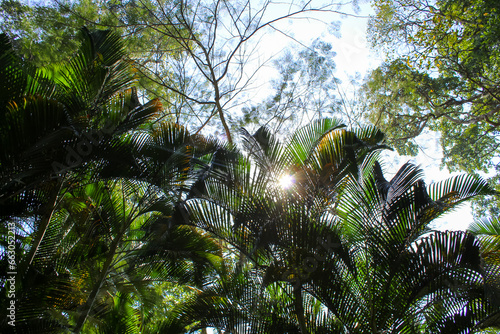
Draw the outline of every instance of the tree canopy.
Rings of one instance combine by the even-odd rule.
[[[390,137],[374,126],[347,127],[340,119],[326,117],[339,111],[333,45],[319,39],[299,50],[289,52],[275,62],[279,76],[274,83],[275,95],[236,113],[253,75],[243,71],[250,65],[251,45],[246,43],[281,20],[314,12],[340,13],[332,3],[317,7],[311,2],[291,4],[274,16],[274,2],[134,1],[47,3],[30,6],[18,1],[2,1],[2,26],[10,35],[0,34],[0,331],[20,333],[206,333],[210,330],[227,333],[470,333],[496,331],[500,328],[498,233],[497,219],[477,221],[468,231],[433,231],[432,222],[464,202],[496,192],[486,181],[472,174],[462,174],[427,185],[420,168],[408,162],[395,171],[386,170],[380,154],[394,143],[405,153],[413,148],[402,143],[427,126],[484,124],[495,129],[494,113],[485,112],[495,96],[474,97],[483,89],[493,90],[494,71],[489,69],[478,79],[450,69],[457,63],[479,72],[474,52],[453,54],[454,41],[447,47],[414,33],[421,54],[448,65],[449,71],[414,58],[397,57],[374,72],[364,88],[375,111],[371,114]],[[408,111],[415,119],[400,131],[408,138],[398,141],[389,124],[393,115],[376,109]],[[388,43],[412,31],[411,26],[382,21],[374,21],[375,29],[389,29],[377,38]],[[408,13],[390,2],[379,2],[379,18],[407,14],[428,16],[420,6]],[[464,28],[473,23],[448,1],[442,7],[464,20]],[[431,101],[419,93],[427,83],[443,100]],[[78,32],[70,24],[55,32],[68,17],[89,25]],[[481,160],[463,167],[455,161],[460,168],[487,168]],[[430,28],[444,18],[426,21]],[[410,10],[415,2],[404,1]],[[462,39],[469,39],[470,26]]]
[[[193,0],[173,1],[156,0],[150,1],[57,1],[32,5],[13,0],[3,0],[1,4],[2,30],[10,36],[18,53],[35,60],[40,64],[66,59],[77,48],[71,39],[82,25],[95,29],[113,29],[122,35],[125,41],[128,57],[134,64],[139,82],[138,93],[148,99],[160,98],[163,104],[164,117],[186,125],[194,133],[209,131],[225,137],[230,141],[241,125],[248,125],[256,118],[248,117],[248,109],[261,116],[260,125],[272,122],[279,129],[295,112],[284,112],[282,106],[290,105],[301,114],[312,114],[318,118],[318,101],[298,103],[298,97],[291,98],[289,93],[307,89],[308,79],[303,80],[302,87],[295,89],[279,89],[291,79],[284,76],[283,81],[272,88],[273,92],[260,99],[265,101],[249,101],[254,85],[254,80],[271,59],[255,61],[256,47],[269,31],[277,31],[286,38],[289,34],[281,23],[288,20],[315,19],[314,15],[345,15],[343,9],[350,4],[340,5],[331,1],[292,1],[285,3],[270,1],[197,1]],[[305,45],[306,49],[300,57],[310,63],[319,61],[315,66],[331,72],[334,53],[328,43],[316,42],[311,46]],[[303,69],[299,72],[324,81],[333,79]],[[332,89],[329,94],[332,101],[339,100]],[[318,56],[318,52],[327,53],[327,57]],[[270,99],[275,106],[266,107]],[[352,7],[356,10],[357,2],[353,0]],[[306,56],[307,49],[315,50]]]
[[[426,128],[440,132],[444,156],[443,161],[450,170],[484,171],[492,165],[492,158],[498,156],[499,97],[498,92],[499,83],[498,70],[500,58],[498,47],[500,23],[499,4],[495,1],[437,1],[432,3],[418,0],[406,1],[375,1],[376,16],[372,19],[369,32],[374,46],[383,47],[389,56],[388,60],[372,73],[364,87],[367,117],[389,135],[390,140],[401,153],[416,154],[417,149],[412,140]]]

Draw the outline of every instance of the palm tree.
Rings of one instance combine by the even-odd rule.
[[[172,199],[160,191],[154,191],[148,183],[123,180],[115,180],[78,186],[65,194],[51,220],[49,228],[29,271],[28,278],[22,281],[23,288],[16,294],[17,310],[16,331],[27,332],[35,328],[38,333],[57,331],[88,332],[101,331],[105,328],[124,328],[123,332],[144,332],[143,326],[149,325],[150,314],[161,307],[162,297],[158,287],[166,281],[195,285],[196,271],[206,271],[219,250],[218,244],[184,226],[170,228],[168,235],[161,238],[161,243],[145,236],[147,230],[165,220],[165,207],[172,207]]]
[[[161,290],[169,281],[178,289],[184,286],[194,288],[200,286],[210,277],[220,261],[221,244],[209,236],[185,224],[185,220],[176,216],[176,202],[190,193],[190,183],[196,171],[191,160],[212,150],[213,144],[198,136],[190,136],[183,128],[171,123],[164,123],[151,129],[130,133],[128,141],[135,147],[136,162],[121,172],[123,177],[110,177],[108,167],[102,169],[96,175],[87,175],[75,183],[68,183],[61,193],[37,252],[17,294],[17,311],[16,329],[20,332],[27,332],[36,328],[37,333],[66,331],[87,332],[119,331],[126,333],[147,332],[156,333],[158,320],[168,311],[162,304],[169,293]]]
[[[152,101],[144,105],[140,104],[132,87],[133,75],[129,64],[123,60],[124,53],[121,39],[108,31],[91,32],[82,29],[82,46],[70,62],[48,69],[36,69],[16,57],[3,35],[1,39],[2,51],[0,57],[2,68],[1,125],[0,196],[2,211],[6,217],[14,217],[23,214],[37,232],[29,251],[20,265],[20,272],[24,273],[32,262],[47,228],[63,188],[69,183],[75,182],[90,169],[94,170],[105,167],[114,161],[131,160],[129,145],[121,140],[122,136],[158,114],[161,107],[157,101]]]
[[[217,262],[220,245],[198,231],[183,225],[174,214],[177,201],[189,194],[196,163],[203,168],[203,161],[196,158],[214,150],[218,144],[198,136],[191,136],[181,126],[156,119],[161,107],[157,100],[141,105],[131,84],[133,77],[129,64],[122,60],[123,53],[121,41],[113,33],[100,31],[90,33],[84,29],[81,49],[71,62],[51,69],[35,69],[23,64],[5,44],[0,57],[3,84],[2,96],[1,130],[2,150],[0,165],[2,181],[2,222],[16,224],[17,237],[16,258],[18,262],[16,331],[21,332],[114,331],[120,328],[125,332],[156,332],[156,319],[166,312],[161,304],[166,297],[161,289],[170,281],[197,286]],[[11,330],[4,315],[1,322],[5,331]],[[6,268],[8,258],[3,250],[2,265]],[[10,302],[5,295],[1,301],[4,306]],[[7,251],[6,238],[2,244]],[[149,122],[154,117],[157,124]]]
[[[335,307],[339,292],[334,288],[319,288],[326,302],[332,303],[330,308],[351,332],[414,332],[449,333],[473,331],[482,318],[492,310],[490,303],[483,297],[483,273],[478,257],[479,245],[472,235],[461,232],[443,232],[428,230],[430,222],[459,203],[476,195],[491,192],[484,181],[463,175],[434,184],[427,188],[421,178],[421,170],[410,164],[403,165],[390,182],[384,179],[379,165],[375,164],[372,175],[364,180],[351,182],[340,206],[339,215],[344,237],[353,255],[354,266],[343,272],[352,284],[348,285],[347,296],[356,301],[356,306]]]
[[[497,307],[496,312],[488,316],[484,321],[483,327],[487,327],[493,325],[499,326],[500,312],[500,227],[498,218],[494,219],[486,219],[475,221],[469,226],[468,231],[475,235],[479,241],[481,249],[481,253],[482,263],[484,267],[485,275],[485,285],[486,295],[488,299],[493,305]]]
[[[226,258],[235,259],[233,268],[220,274],[220,282],[208,285],[187,304],[180,306],[165,326],[169,331],[182,333],[190,325],[196,324],[195,328],[213,327],[236,333],[303,333],[464,332],[481,327],[481,320],[495,308],[482,294],[484,273],[479,263],[479,245],[472,235],[461,232],[439,232],[428,229],[432,220],[473,196],[491,191],[485,182],[468,176],[460,176],[426,187],[420,169],[410,164],[404,165],[389,182],[385,179],[380,166],[376,161],[377,151],[384,147],[382,133],[372,128],[354,131],[345,130],[336,121],[325,120],[309,125],[295,133],[286,145],[282,145],[263,127],[252,136],[244,132],[245,154],[223,164],[201,188],[206,198],[189,199],[183,204],[193,224],[227,243]],[[295,182],[285,189],[278,185],[282,175],[293,175]],[[286,310],[276,315],[272,310]]]

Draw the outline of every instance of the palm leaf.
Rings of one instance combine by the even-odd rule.
[[[446,180],[432,184],[429,188],[429,194],[433,200],[438,201],[446,207],[451,207],[471,198],[478,195],[490,195],[495,193],[485,180],[472,175],[463,175],[452,177]]]
[[[291,138],[288,144],[294,156],[295,164],[299,164],[308,160],[312,153],[324,136],[325,136],[330,132],[345,127],[345,126],[335,119],[322,119],[313,122],[296,131]]]

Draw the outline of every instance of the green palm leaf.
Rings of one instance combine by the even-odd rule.
[[[322,119],[313,122],[306,126],[296,131],[292,136],[288,144],[293,154],[296,164],[303,163],[308,160],[312,153],[324,136],[325,136],[330,132],[345,127],[345,126],[335,119]]]

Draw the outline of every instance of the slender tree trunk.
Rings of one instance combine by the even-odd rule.
[[[19,267],[21,275],[24,276],[27,272],[34,259],[37,252],[42,242],[51,220],[56,207],[58,198],[60,193],[63,182],[61,179],[54,187],[51,194],[49,199],[45,206],[46,207],[45,212],[42,217],[40,222],[32,245],[27,256],[22,262]]]
[[[99,278],[89,296],[83,308],[83,310],[78,320],[73,333],[80,333],[91,310],[98,294],[107,276],[118,247],[125,231],[121,231],[116,237],[111,244],[108,256],[104,264]]]
[[[233,142],[230,130],[225,119],[224,113],[221,104],[220,106],[220,101],[217,100],[216,103],[219,116],[225,132],[227,139],[227,140],[229,143],[233,143]]]
[[[301,289],[300,285],[299,287],[294,287],[293,293],[294,297],[294,307],[298,323],[300,328],[301,334],[308,334],[308,332],[306,324],[306,320],[304,314],[303,302],[301,290]]]

